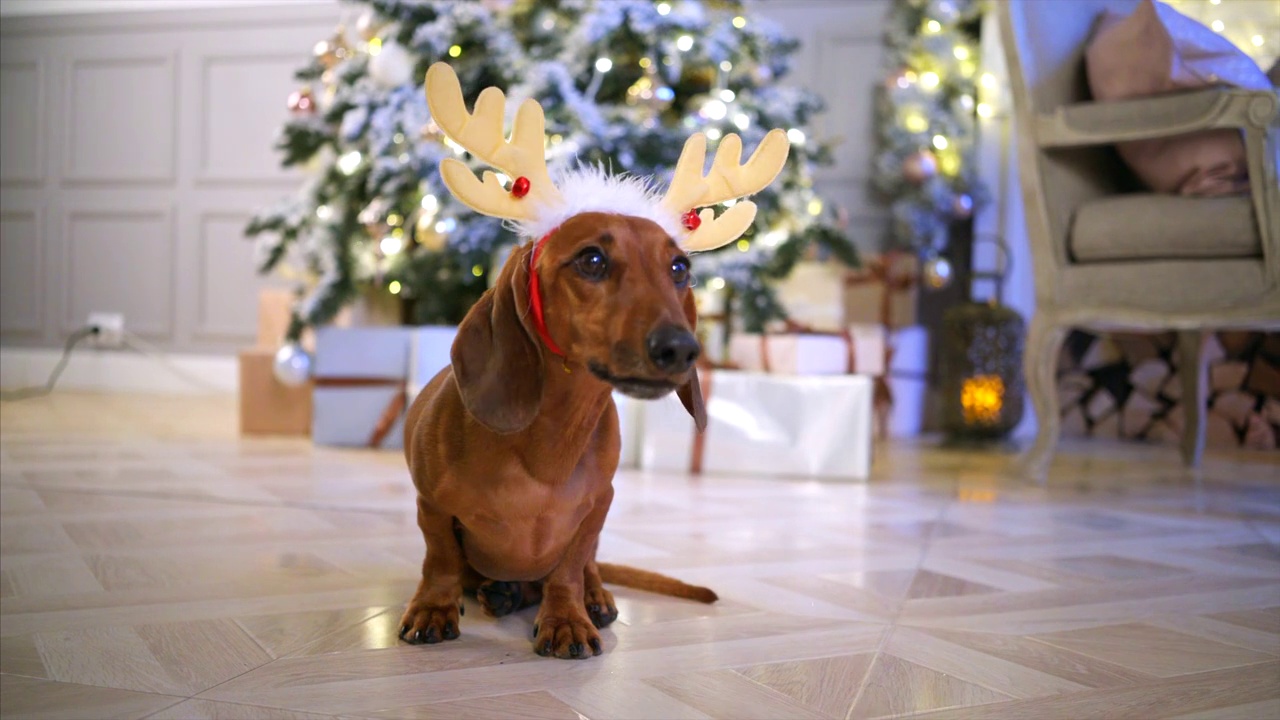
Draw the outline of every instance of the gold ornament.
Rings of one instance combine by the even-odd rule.
[[[325,68],[332,68],[348,56],[350,49],[346,39],[345,29],[340,25],[329,40],[318,42],[314,48],[314,54]]]

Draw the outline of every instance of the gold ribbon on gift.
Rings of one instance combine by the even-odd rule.
[[[888,341],[891,322],[891,297],[893,293],[909,289],[916,284],[915,273],[899,273],[897,276],[890,274],[898,259],[908,254],[896,251],[889,251],[867,262],[864,266],[864,272],[847,274],[844,281],[846,286],[874,283],[880,283],[883,289],[880,300],[879,315],[886,334],[884,368],[884,373],[875,378],[873,402],[876,408],[879,419],[879,433],[882,439],[887,433],[887,416],[894,403],[892,391],[887,381],[893,354],[892,343]]]
[[[403,414],[407,404],[407,385],[405,380],[397,379],[357,377],[322,377],[314,379],[314,387],[319,388],[361,388],[394,387],[397,391],[384,409],[374,427],[366,444],[371,448],[377,448],[381,446],[398,418]]]

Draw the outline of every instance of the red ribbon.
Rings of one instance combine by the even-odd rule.
[[[537,262],[543,245],[558,227],[550,231],[540,238],[534,246],[531,256],[528,291],[535,329],[548,349],[557,356],[565,357],[564,353],[550,336],[545,321],[544,310],[537,267]]]

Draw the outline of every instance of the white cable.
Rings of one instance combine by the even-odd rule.
[[[123,341],[123,346],[159,363],[165,367],[174,375],[196,386],[220,393],[228,392],[229,388],[219,386],[188,372],[172,362],[169,356],[161,349],[131,332],[126,330],[122,333]]]

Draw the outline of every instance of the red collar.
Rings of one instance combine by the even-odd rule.
[[[545,345],[554,354],[565,358],[564,353],[551,337],[546,326],[539,277],[537,270],[537,262],[543,245],[558,228],[550,231],[540,238],[535,244],[531,255],[528,291],[535,329]]]

